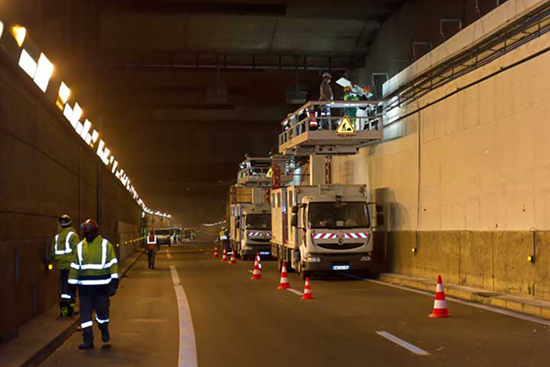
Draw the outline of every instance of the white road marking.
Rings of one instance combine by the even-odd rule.
[[[401,339],[387,332],[383,331],[378,331],[375,333],[408,350],[413,353],[418,355],[425,356],[431,354]]]
[[[501,314],[507,316],[543,325],[550,326],[550,321],[548,320],[540,319],[532,316],[524,315],[519,313],[498,308],[467,301],[462,300],[451,297],[446,297],[446,300],[455,303],[461,304],[495,313]],[[347,274],[341,273],[342,275],[352,278],[369,282],[394,288],[427,296],[434,297],[435,293],[418,290],[376,280],[362,278],[351,274]]]
[[[292,288],[287,288],[286,290],[295,294],[299,296],[303,296],[303,293],[296,290]]]
[[[170,269],[173,283],[176,294],[179,314],[179,332],[180,336],[179,341],[179,350],[178,367],[198,367],[196,344],[195,337],[190,308],[185,292],[181,284],[180,279],[175,266],[170,266]]]

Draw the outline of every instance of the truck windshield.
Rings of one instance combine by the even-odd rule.
[[[309,206],[309,223],[311,228],[322,229],[340,229],[363,228],[369,228],[370,226],[367,204],[363,202],[328,202],[324,203],[311,203]]]
[[[264,229],[271,229],[271,215],[269,214],[248,214],[246,217],[246,228],[249,229],[263,230]]]
[[[158,235],[167,236],[165,235],[170,235],[170,231],[168,230],[155,230],[155,234]]]

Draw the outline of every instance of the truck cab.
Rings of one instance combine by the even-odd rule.
[[[271,216],[269,208],[252,208],[252,209],[245,211],[241,217],[239,225],[242,234],[240,237],[240,242],[237,246],[237,251],[241,258],[244,260],[252,258],[257,254],[265,256],[271,255],[270,247],[271,231]]]
[[[274,191],[276,204],[272,209],[274,213],[274,241],[272,241],[272,249],[277,255],[279,261],[285,260],[293,270],[298,271],[304,278],[313,274],[336,272],[366,273],[372,266],[373,253],[373,222],[380,226],[384,220],[381,214],[373,216],[373,213],[382,208],[372,207],[368,200],[366,186],[360,185],[333,185],[301,186],[292,186]]]

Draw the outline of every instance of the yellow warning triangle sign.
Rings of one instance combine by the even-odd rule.
[[[346,116],[342,118],[341,122],[336,131],[337,135],[356,135],[356,130],[355,128],[347,116]]]

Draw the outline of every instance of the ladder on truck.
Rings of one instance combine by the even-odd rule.
[[[281,123],[283,132],[279,135],[279,154],[294,156],[309,156],[313,154],[341,155],[346,154],[356,154],[360,148],[372,142],[381,140],[383,136],[383,126],[381,114],[382,104],[378,101],[337,101],[333,102],[313,101],[307,103],[294,112],[290,114]]]

